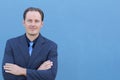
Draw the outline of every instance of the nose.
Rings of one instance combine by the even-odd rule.
[[[30,26],[31,24],[31,27],[35,27],[35,22],[31,22]]]
[[[32,22],[31,25],[34,26],[35,24],[35,22]]]

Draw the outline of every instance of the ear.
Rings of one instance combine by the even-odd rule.
[[[22,23],[25,27],[25,21],[23,19]]]
[[[44,23],[42,20],[41,24],[42,26],[40,27],[43,27]]]

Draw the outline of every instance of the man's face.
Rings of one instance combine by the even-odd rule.
[[[40,13],[36,11],[28,11],[26,15],[25,20],[24,19],[23,23],[26,29],[26,34],[29,35],[34,35],[32,36],[37,35],[38,35],[42,26],[43,26],[43,21],[42,21]]]

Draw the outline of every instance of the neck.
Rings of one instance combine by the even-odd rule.
[[[34,35],[26,33],[27,38],[31,41],[34,41],[39,35],[40,34],[36,34]]]

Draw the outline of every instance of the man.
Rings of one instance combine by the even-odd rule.
[[[56,75],[57,71],[57,45],[52,41],[47,39],[40,34],[40,31],[43,25],[44,14],[42,10],[37,8],[31,7],[26,9],[23,15],[23,23],[25,27],[26,31],[27,32],[23,35],[15,38],[10,39],[7,41],[4,55],[3,60],[3,67],[2,69],[4,80],[55,80]]]

